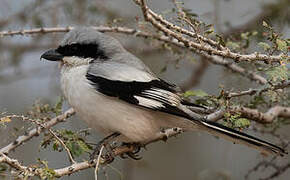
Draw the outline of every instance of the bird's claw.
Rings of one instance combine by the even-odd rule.
[[[112,150],[114,147],[111,146],[110,141],[111,141],[116,137],[120,135],[119,133],[114,133],[110,135],[101,140],[96,146],[96,147],[93,152],[94,153],[90,154],[90,160],[88,161],[93,161],[98,154],[99,156],[99,154],[101,150],[102,146],[104,146],[104,148],[105,148],[107,152],[106,151],[105,157],[106,163],[108,157],[108,161],[111,162],[114,160],[114,154]]]
[[[127,144],[123,143],[128,147],[133,146],[134,150],[130,152],[126,152],[126,153],[120,155],[121,158],[125,159],[129,157],[135,160],[139,160],[143,158],[138,154],[143,146],[142,145],[137,143],[129,144],[125,143]]]

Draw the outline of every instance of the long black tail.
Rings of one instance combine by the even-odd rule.
[[[229,140],[235,143],[243,144],[256,149],[266,154],[277,154],[281,156],[282,156],[289,153],[288,152],[284,150],[284,149],[273,144],[269,143],[265,141],[241,132],[227,127],[222,125],[215,122],[207,121],[198,121],[206,128],[204,129],[210,133]]]

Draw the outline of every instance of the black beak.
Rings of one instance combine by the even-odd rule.
[[[51,49],[53,50],[48,50],[48,51],[41,55],[40,59],[44,58],[45,59],[51,61],[60,61],[62,60],[64,56],[56,51],[55,49]]]

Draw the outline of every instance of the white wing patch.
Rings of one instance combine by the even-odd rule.
[[[162,89],[154,88],[150,88],[152,89],[146,90],[143,92],[142,93],[144,96],[155,99],[155,100],[159,100],[164,103],[173,106],[178,106],[180,104],[181,98],[176,94],[166,90]]]
[[[165,107],[161,102],[151,99],[143,97],[137,96],[133,96],[139,101],[139,105],[142,106],[155,109],[156,108],[165,108]]]
[[[181,102],[181,98],[176,94],[166,90],[157,88],[151,88],[151,89],[143,91],[140,95],[133,96],[139,101],[139,105],[151,108],[165,108],[166,106],[167,105],[177,107]]]

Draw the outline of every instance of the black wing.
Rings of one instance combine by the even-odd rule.
[[[179,109],[178,106],[184,102],[178,94],[175,86],[164,81],[160,79],[155,79],[148,82],[143,82],[133,81],[125,82],[117,80],[113,80],[107,79],[103,77],[98,76],[87,73],[86,77],[95,88],[100,92],[108,96],[116,97],[129,103],[156,110],[187,118],[191,118],[188,114]]]

